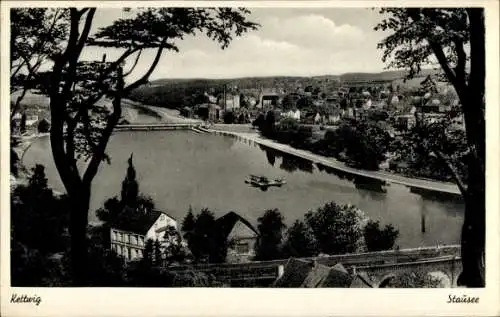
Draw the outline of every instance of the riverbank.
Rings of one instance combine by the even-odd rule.
[[[428,179],[413,178],[385,171],[375,171],[361,170],[350,167],[339,161],[334,158],[326,157],[306,151],[294,148],[289,145],[279,143],[269,139],[264,138],[256,132],[252,132],[253,129],[248,125],[236,125],[216,124],[200,130],[212,133],[238,137],[281,151],[292,154],[311,161],[315,163],[319,163],[338,170],[360,176],[368,177],[386,182],[400,184],[407,186],[429,191],[446,193],[459,196],[461,193],[457,185],[453,183],[439,181]],[[159,107],[145,106],[158,113],[166,122],[181,123],[198,123],[202,125],[202,120],[187,119],[181,116],[173,110]],[[238,126],[238,128],[233,127]]]
[[[361,170],[350,167],[339,161],[333,158],[328,158],[306,151],[294,148],[289,145],[279,143],[269,139],[264,138],[257,133],[248,133],[228,131],[223,131],[209,128],[202,130],[219,135],[225,135],[244,139],[276,150],[281,151],[306,159],[315,163],[319,163],[331,168],[356,175],[375,179],[386,182],[399,184],[420,189],[456,195],[461,195],[460,190],[456,184],[422,179],[411,178],[389,172]]]

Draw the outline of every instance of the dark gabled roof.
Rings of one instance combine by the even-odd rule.
[[[345,269],[343,265],[339,263],[332,267],[312,262],[313,261],[291,258],[290,258],[285,265],[283,275],[273,283],[273,287],[315,288],[345,288],[352,287],[355,278]],[[364,279],[361,280],[366,286],[363,287],[371,287]],[[364,286],[354,286],[355,287],[362,287]]]
[[[325,277],[317,287],[322,287],[326,288],[339,287],[346,288],[351,286],[352,280],[353,278],[342,265],[339,263],[334,266],[328,268],[329,270]]]
[[[159,210],[153,210],[143,213],[137,210],[133,210],[129,207],[125,207],[121,214],[117,218],[111,225],[111,227],[120,230],[127,231],[143,235],[150,229],[159,217],[163,214],[173,219],[167,214]],[[133,214],[134,216],[130,218],[130,214]]]
[[[257,230],[244,218],[242,217],[238,214],[232,211],[217,219],[216,221],[218,228],[218,230],[220,230],[224,237],[227,237],[231,232],[237,222],[240,221],[257,234],[258,234]]]
[[[353,279],[351,283],[350,288],[374,288],[373,283],[366,274],[356,274]]]
[[[311,261],[307,261],[295,258],[289,258],[284,267],[284,271],[282,276],[275,281],[272,286],[275,287],[287,287],[294,288],[301,287],[305,279],[306,279],[312,268],[312,264]]]

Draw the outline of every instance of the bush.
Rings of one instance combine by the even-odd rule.
[[[258,218],[258,227],[259,235],[256,247],[256,260],[271,260],[281,258],[280,250],[280,246],[282,242],[283,232],[285,228],[283,215],[276,209],[273,209],[265,211],[264,215]]]
[[[46,119],[43,119],[39,122],[38,127],[38,132],[41,133],[48,133],[50,130],[50,124]]]
[[[345,122],[336,130],[331,133],[326,132],[323,144],[326,152],[342,160],[346,160],[348,164],[354,167],[371,170],[377,170],[381,162],[385,161],[385,153],[387,152],[390,140],[388,133],[374,123],[362,121],[356,121],[354,122]],[[342,153],[346,154],[344,159]]]
[[[285,242],[283,246],[282,253],[285,257],[310,257],[318,255],[319,251],[317,242],[311,229],[303,221],[297,220],[287,232],[287,237]]]
[[[233,112],[231,111],[224,113],[223,120],[225,124],[233,124],[235,121],[235,116]]]
[[[363,228],[366,222],[366,216],[357,208],[351,205],[339,205],[332,202],[326,204],[322,207],[318,208],[315,212],[310,211],[305,216],[305,222],[310,227],[322,253],[331,254],[331,255],[357,252],[362,246]]]
[[[386,225],[384,229],[381,229],[379,221],[374,221],[370,220],[367,224],[364,229],[364,237],[367,249],[367,250],[371,252],[376,251],[388,250],[392,249],[397,238],[400,232],[391,225]]]
[[[429,273],[417,270],[413,272],[407,272],[396,276],[384,282],[379,286],[382,288],[437,288],[441,286],[442,280],[429,274]]]

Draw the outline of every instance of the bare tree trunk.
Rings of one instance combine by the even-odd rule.
[[[466,197],[465,198],[465,211],[461,242],[462,263],[463,269],[458,281],[458,285],[470,287],[485,287],[485,265],[484,261],[485,243],[485,191],[484,180],[485,182],[484,171],[479,170],[480,163],[471,158],[469,165],[469,183]]]
[[[87,254],[88,250],[87,243],[87,229],[90,194],[90,187],[80,186],[76,186],[75,190],[69,195],[71,203],[70,225],[69,230],[71,237],[71,265],[73,272],[73,286],[86,286],[88,282],[88,259]]]

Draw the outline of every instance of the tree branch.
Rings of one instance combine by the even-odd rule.
[[[105,155],[105,150],[110,138],[113,131],[118,122],[121,117],[122,110],[121,107],[121,97],[123,90],[124,86],[123,75],[123,71],[121,67],[119,67],[118,72],[118,76],[117,93],[113,101],[113,112],[108,118],[106,126],[101,136],[101,140],[95,149],[90,162],[84,174],[83,179],[84,184],[90,185],[96,174],[99,166]]]
[[[124,74],[124,77],[126,77],[132,73],[132,72],[135,68],[142,53],[142,50],[139,50],[134,63],[133,65],[128,72]]]
[[[76,19],[77,26],[75,32],[72,28],[72,32],[76,33],[70,39],[68,46],[71,49],[68,60],[69,64],[67,72],[66,79],[62,94],[65,101],[69,100],[70,96],[71,88],[75,80],[76,71],[79,58],[84,45],[88,37],[92,23],[93,17],[96,10],[95,8],[91,8],[86,16],[84,28],[81,35],[78,35],[78,31],[80,18],[83,13],[80,13],[84,10],[74,12],[72,8],[71,14],[76,16],[76,18],[72,18],[72,25]]]
[[[440,44],[436,42],[429,38],[427,39],[431,48],[435,55],[438,60],[439,63],[446,75],[448,79],[458,91],[462,91],[463,90],[463,86],[459,82],[455,73],[451,68]]]
[[[153,62],[147,72],[139,79],[125,88],[124,89],[124,94],[128,94],[131,91],[135,89],[148,81],[149,77],[156,67],[160,59],[166,42],[166,38],[164,38],[158,48],[157,53]]]
[[[90,123],[90,118],[88,114],[88,111],[85,111],[82,117],[82,119],[84,127],[84,134],[87,141],[91,149],[92,153],[96,152],[96,147],[94,143],[91,138]]]
[[[459,39],[454,39],[454,44],[457,56],[457,63],[455,67],[455,74],[458,82],[463,83],[464,87],[468,84],[467,83],[465,74],[466,58],[467,60],[466,53],[465,53],[463,40]]]
[[[64,67],[72,55],[74,47],[78,39],[79,18],[76,14],[76,9],[72,8],[70,11],[71,20],[70,27],[70,34],[67,46],[63,54],[55,57],[53,69],[50,81],[51,85],[49,89],[51,117],[51,128],[50,132],[51,148],[55,164],[65,188],[69,194],[78,194],[71,192],[81,180],[78,174],[75,174],[75,170],[68,164],[66,154],[64,148],[64,126],[67,103],[67,98],[60,93],[60,86],[62,79],[62,75]]]
[[[467,193],[467,187],[465,183],[460,176],[458,171],[453,165],[448,157],[443,153],[439,150],[433,150],[433,151],[443,162],[447,167],[451,173],[457,185],[458,186],[463,197],[466,197]]]
[[[66,160],[68,163],[73,172],[78,171],[77,169],[75,156],[74,137],[74,131],[76,127],[77,123],[77,118],[75,118],[72,120],[68,118],[67,120],[66,129],[66,149],[65,154]],[[76,116],[77,117],[78,116],[78,112]]]

